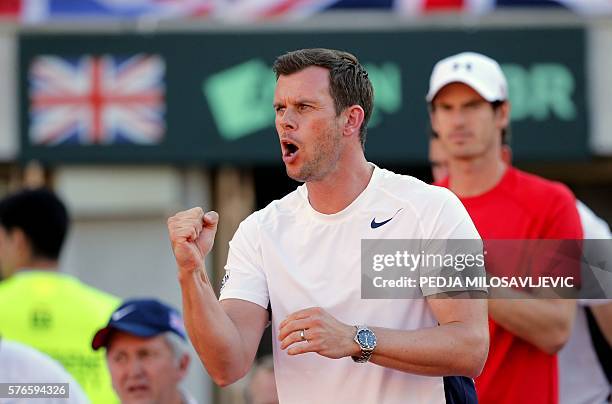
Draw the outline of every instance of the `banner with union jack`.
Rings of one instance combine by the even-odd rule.
[[[86,55],[73,58],[48,55],[37,56],[32,62],[28,72],[29,96],[29,140],[32,145],[50,146],[70,144],[93,145],[128,144],[151,145],[159,144],[165,135],[165,61],[158,55],[137,54],[127,57],[108,55]]]

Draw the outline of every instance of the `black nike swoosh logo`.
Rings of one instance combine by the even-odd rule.
[[[402,209],[401,207],[392,217],[388,219],[381,222],[376,222],[376,219],[374,218],[372,219],[371,224],[370,223],[372,229],[378,228],[378,227],[382,226],[392,220]]]
[[[374,229],[379,227],[387,223],[393,219],[394,218],[390,218],[384,221],[380,222],[376,222],[374,217],[371,223],[371,228]]]

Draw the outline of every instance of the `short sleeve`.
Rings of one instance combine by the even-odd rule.
[[[466,209],[457,196],[446,188],[436,187],[444,196],[444,201],[438,214],[433,223],[432,234],[431,239],[481,239],[481,238],[475,226]]]
[[[420,268],[420,276],[428,278],[444,278],[443,287],[438,283],[433,288],[429,282],[421,283],[421,289],[424,296],[448,292],[471,291],[487,291],[485,287],[474,280],[485,277],[483,246],[482,241],[467,211],[459,199],[449,190],[442,188],[438,188],[442,198],[439,211],[432,222],[428,238],[423,240],[423,263]]]
[[[590,208],[580,201],[577,201],[576,205],[582,226],[584,239],[612,239],[612,234],[608,224],[594,213]]]
[[[225,274],[222,283],[219,300],[232,299],[239,299],[252,302],[264,308],[268,308],[269,296],[266,276],[263,269],[259,232],[255,214],[254,213],[241,223],[229,244],[229,250],[227,262],[225,266]]]
[[[569,189],[561,184],[554,184],[555,188],[551,188],[551,198],[553,202],[547,211],[547,219],[541,239],[553,240],[533,258],[532,265],[534,275],[539,276],[572,277],[575,285],[580,285],[581,290],[586,287],[581,278],[581,264],[583,244],[583,230],[575,198]]]
[[[547,222],[545,228],[545,233],[539,238],[548,239],[583,239],[583,231],[575,197],[568,188],[560,184],[556,184],[555,194],[551,196],[554,202],[547,210]]]

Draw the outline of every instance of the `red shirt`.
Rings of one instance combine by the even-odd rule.
[[[476,197],[460,198],[483,239],[582,239],[582,230],[574,196],[566,186],[509,167],[499,183],[489,191]],[[537,404],[553,404],[558,402],[558,377],[556,355],[549,355],[531,344],[507,331],[490,318],[489,322],[490,338],[490,348],[487,361],[482,373],[476,380],[476,387],[480,403]],[[437,185],[449,188],[448,178]]]

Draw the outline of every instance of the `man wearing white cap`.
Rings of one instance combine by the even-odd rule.
[[[427,96],[432,128],[448,156],[449,177],[438,183],[454,192],[462,201],[483,239],[582,239],[582,230],[573,195],[565,186],[521,171],[507,165],[502,158],[502,140],[508,129],[510,114],[506,80],[498,63],[489,57],[474,52],[465,52],[439,61],[434,67]],[[489,300],[490,330],[491,344],[488,360],[480,377],[475,380],[480,403],[558,403],[558,384],[556,352],[563,346],[569,336],[575,309],[575,301],[538,299],[520,300]],[[518,299],[526,296],[516,291],[507,291],[510,297]]]

